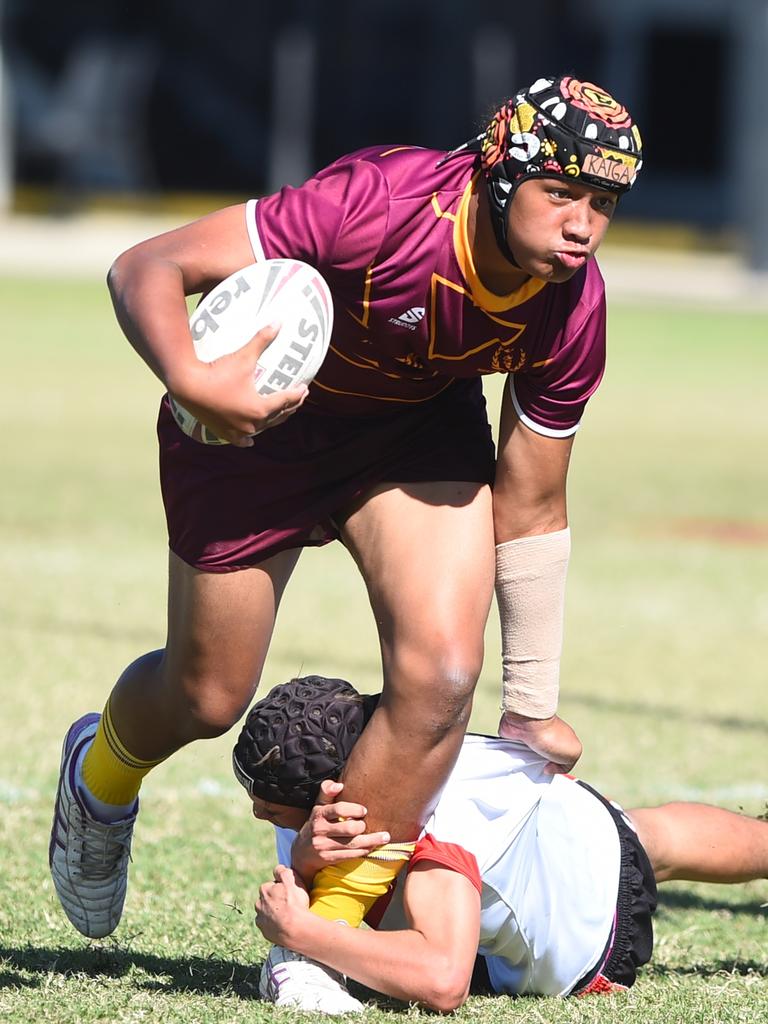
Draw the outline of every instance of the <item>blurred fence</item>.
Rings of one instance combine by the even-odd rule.
[[[0,95],[0,203],[36,191],[52,209],[94,192],[156,194],[193,190],[251,196],[294,182],[343,153],[366,144],[408,142],[448,149],[477,129],[485,113],[516,86],[545,74],[568,71],[606,86],[631,108],[643,130],[647,156],[641,187],[625,200],[625,218],[690,224],[714,236],[740,240],[755,269],[768,269],[768,196],[761,181],[768,162],[768,133],[764,131],[768,93],[768,0],[541,0],[527,4],[501,5],[484,0],[387,0],[271,3],[233,0],[195,6],[178,0],[108,4],[87,0],[0,0],[3,40]]]

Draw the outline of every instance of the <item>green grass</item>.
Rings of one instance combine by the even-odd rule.
[[[190,747],[147,778],[125,919],[113,940],[90,944],[72,932],[59,909],[46,871],[47,836],[62,734],[73,717],[101,706],[118,672],[140,652],[163,644],[165,536],[155,468],[154,417],[160,388],[118,335],[103,286],[88,282],[2,280],[2,454],[0,643],[3,651],[2,766],[0,770],[0,1019],[16,1022],[237,1022],[290,1017],[256,1001],[258,968],[266,947],[252,925],[252,899],[272,860],[269,828],[253,822],[228,767],[231,738]],[[768,418],[765,413],[768,318],[691,310],[620,307],[611,316],[609,371],[576,443],[569,493],[575,548],[570,575],[562,708],[586,743],[580,774],[628,805],[692,797],[759,814],[766,804],[766,639],[768,635]],[[456,1017],[490,1024],[504,1022],[756,1022],[768,1019],[766,882],[738,887],[675,884],[663,890],[654,963],[627,997],[578,1001],[473,999]],[[378,648],[362,585],[344,551],[336,545],[304,554],[285,599],[264,678],[269,686],[301,670],[346,675],[368,691],[378,689]],[[492,732],[497,714],[499,626],[492,615],[472,727]],[[403,1014],[384,1001],[369,1020]],[[490,402],[497,408],[500,380],[488,381]]]

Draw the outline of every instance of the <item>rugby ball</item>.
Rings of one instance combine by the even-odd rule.
[[[228,277],[204,297],[190,318],[190,329],[196,354],[201,361],[209,362],[236,351],[249,342],[260,329],[274,323],[282,324],[278,334],[260,356],[255,369],[254,385],[261,396],[312,382],[327,352],[333,324],[333,305],[328,285],[317,270],[298,260],[281,258],[262,261],[245,267]],[[177,424],[185,434],[205,444],[226,444],[175,400],[170,397],[170,407]]]

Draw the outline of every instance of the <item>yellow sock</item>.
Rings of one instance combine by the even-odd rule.
[[[387,892],[391,884],[405,865],[414,849],[415,843],[391,843],[381,847],[366,857],[345,861],[322,869],[315,877],[310,900],[310,910],[319,916],[332,921],[345,921],[353,927],[358,927],[376,900]]]
[[[95,798],[107,804],[128,805],[136,799],[144,777],[154,767],[161,763],[165,758],[154,761],[142,761],[128,752],[115,732],[108,700],[98,726],[94,739],[83,760],[82,777],[87,788]]]

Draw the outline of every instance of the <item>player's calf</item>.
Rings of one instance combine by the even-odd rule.
[[[652,864],[657,881],[684,880],[728,884],[768,877],[768,822],[724,809],[700,803],[676,802],[653,808],[636,809],[629,812]]]

